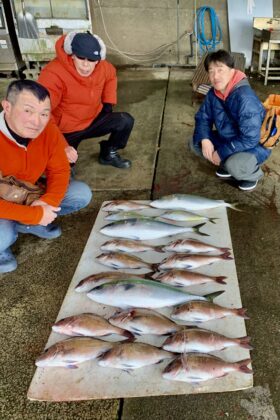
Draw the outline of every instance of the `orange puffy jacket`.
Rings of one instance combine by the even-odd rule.
[[[82,130],[88,127],[101,111],[104,103],[116,104],[116,96],[117,84],[116,71],[113,65],[105,60],[101,60],[97,65],[91,75],[87,77],[80,76],[75,67],[71,56],[65,53],[63,46],[65,34],[56,41],[56,58],[46,65],[39,76],[38,82],[47,88],[51,97],[52,113],[56,123],[63,133],[68,133]]]

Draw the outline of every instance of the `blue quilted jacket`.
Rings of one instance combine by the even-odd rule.
[[[225,101],[216,96],[213,87],[208,93],[204,101],[195,117],[196,122],[193,140],[194,144],[199,145],[202,139],[208,138],[212,141],[222,161],[225,161],[228,157],[237,152],[249,152],[255,155],[259,164],[266,160],[272,151],[261,146],[259,142],[261,125],[265,115],[265,110],[262,104],[248,83],[246,78],[237,83]]]

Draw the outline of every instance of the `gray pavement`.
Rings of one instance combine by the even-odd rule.
[[[0,419],[49,419],[69,420],[80,419],[116,419],[133,420],[147,418],[152,420],[161,419],[210,419],[227,418],[236,420],[255,419],[276,420],[280,413],[280,362],[279,353],[280,317],[279,313],[280,287],[278,269],[280,193],[279,189],[280,161],[280,147],[273,152],[273,156],[264,166],[265,176],[255,191],[248,193],[241,192],[229,183],[216,178],[212,167],[190,155],[186,148],[186,138],[190,137],[193,129],[193,118],[196,108],[192,106],[190,82],[191,72],[174,68],[170,72],[165,69],[147,70],[126,70],[119,73],[119,110],[129,111],[137,118],[130,144],[125,151],[126,157],[131,158],[134,165],[131,170],[125,171],[99,166],[96,161],[98,151],[97,140],[85,141],[80,150],[80,160],[77,166],[77,177],[89,183],[94,192],[94,198],[90,206],[77,214],[64,217],[59,221],[63,230],[63,236],[54,241],[47,241],[26,235],[21,237],[13,248],[19,263],[17,272],[0,276],[0,317],[1,321],[0,340]],[[180,193],[194,193],[238,203],[243,212],[228,211],[233,246],[243,306],[247,308],[251,319],[246,322],[247,331],[253,341],[252,361],[254,372],[254,388],[244,391],[216,394],[139,398],[120,400],[89,401],[74,403],[48,403],[27,401],[26,394],[35,369],[34,360],[44,347],[84,247],[101,203],[105,200],[122,198],[135,199],[148,199],[175,192]],[[260,80],[250,80],[262,100],[269,93],[278,93],[279,85],[270,85],[265,88]],[[5,89],[6,81],[0,80],[0,90]]]

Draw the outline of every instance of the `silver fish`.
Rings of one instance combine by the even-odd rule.
[[[146,216],[140,213],[135,212],[131,211],[126,212],[124,211],[120,211],[118,212],[111,212],[103,218],[105,219],[103,220],[114,221],[118,221],[130,219],[135,218],[141,219],[142,218],[146,218],[150,219],[151,218],[150,216]]]
[[[106,253],[98,255],[96,258],[99,262],[107,266],[112,267],[118,269],[127,269],[125,268],[135,269],[146,268],[152,270],[157,270],[157,264],[148,263],[144,261],[140,258],[133,255],[122,253],[116,253],[110,252],[112,253]]]
[[[226,284],[226,276],[217,276],[213,277],[200,273],[193,272],[185,270],[170,270],[163,272],[157,272],[152,274],[151,277],[152,278],[163,283],[179,287],[184,287],[196,285],[208,284],[215,283],[222,284]]]
[[[220,207],[228,207],[233,209],[238,210],[234,204],[230,204],[222,200],[216,200],[203,197],[195,195],[185,194],[174,194],[170,195],[164,196],[159,199],[153,201],[149,204],[153,207],[161,209],[177,209],[189,211],[197,211],[215,208]]]
[[[99,303],[120,308],[129,308],[133,307],[142,308],[161,308],[167,306],[171,306],[192,300],[196,300],[211,301],[224,292],[216,292],[204,296],[200,296],[188,293],[180,289],[151,280],[133,279],[121,281],[119,281],[103,284],[91,290],[87,295],[91,299]]]
[[[215,224],[215,220],[217,220],[217,218],[213,218],[201,215],[183,210],[171,210],[163,213],[159,216],[156,217],[159,218],[163,218],[168,220],[184,222],[188,222],[195,221],[199,222],[208,221]]]
[[[131,370],[158,363],[166,359],[174,358],[174,355],[166,351],[151,345],[143,343],[124,343],[117,345],[112,349],[102,355],[98,363],[101,367],[116,368],[126,370]]]
[[[130,310],[115,313],[112,317],[109,318],[109,322],[114,325],[139,335],[145,334],[164,335],[169,334],[178,331],[183,327],[178,325],[172,321],[168,318],[156,312],[149,310],[149,311],[142,309],[132,309]]]
[[[144,209],[150,208],[150,206],[136,201],[122,200],[116,200],[108,203],[102,207],[103,212],[104,211],[128,211]]]
[[[114,280],[117,280],[122,279],[120,280],[130,279],[131,277],[136,278],[145,278],[145,276],[149,274],[142,274],[144,275],[138,274],[138,275],[130,273],[117,271],[105,271],[107,272],[102,272],[94,274],[92,274],[81,280],[75,288],[75,291],[80,293],[89,291],[95,287],[101,285],[101,284],[110,282]]]
[[[176,254],[166,258],[160,263],[158,265],[158,269],[162,270],[173,269],[194,269],[205,265],[209,265],[219,261],[228,260],[234,259],[227,254],[227,253],[217,256],[196,255],[182,254]]]
[[[117,252],[116,251],[131,253],[135,253],[149,251],[163,252],[162,247],[160,246],[153,246],[149,244],[146,242],[131,240],[121,239],[113,239],[104,243],[100,248],[103,251]]]
[[[37,358],[35,364],[39,367],[61,367],[76,368],[78,364],[96,358],[113,347],[114,343],[111,343],[93,338],[89,337],[74,337],[58,342],[50,347],[41,355]]]
[[[134,336],[130,332],[112,325],[104,318],[92,313],[83,313],[81,314],[67,317],[58,321],[52,326],[52,330],[57,333],[72,336],[100,337],[109,335],[114,334],[120,335],[133,340]]]
[[[162,247],[163,251],[183,253],[190,253],[197,254],[202,253],[204,254],[209,253],[222,254],[229,253],[230,249],[225,247],[217,247],[197,240],[189,239],[178,239],[171,242]]]
[[[233,363],[227,362],[219,358],[205,354],[188,354],[184,355],[182,354],[169,364],[164,370],[162,375],[164,379],[182,381],[190,383],[197,383],[226,376],[231,372],[242,372],[247,374],[251,374],[254,372],[246,366],[252,361],[249,359],[243,360]]]
[[[193,352],[208,353],[216,351],[220,351],[230,347],[239,347],[247,349],[252,349],[249,343],[250,339],[248,336],[239,338],[230,338],[212,331],[202,329],[194,328],[185,329],[178,332],[167,338],[163,344],[162,348],[168,351],[179,353],[186,353]]]
[[[149,240],[156,239],[187,232],[194,232],[206,236],[210,236],[198,230],[205,224],[201,224],[193,227],[184,227],[158,221],[149,220],[145,219],[129,219],[124,221],[114,222],[109,224],[103,227],[100,231],[103,234],[109,236],[124,238],[139,240]]]
[[[177,307],[176,307],[171,314],[171,318],[175,320],[179,320],[187,322],[198,323],[214,320],[220,319],[229,316],[235,316],[240,317],[246,319],[250,319],[246,314],[246,309],[242,308],[227,308],[213,303],[207,302],[190,302]]]

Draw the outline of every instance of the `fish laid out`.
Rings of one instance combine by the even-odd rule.
[[[198,211],[216,208],[221,207],[228,207],[233,209],[238,210],[234,204],[230,204],[222,200],[216,200],[203,197],[195,195],[183,194],[174,194],[170,195],[164,196],[159,199],[155,200],[150,203],[150,206],[161,209],[169,209],[174,210],[176,209],[190,211]]]
[[[174,358],[173,354],[161,349],[151,345],[143,343],[122,343],[124,344],[119,344],[101,356],[98,364],[103,367],[112,368],[122,369],[127,371],[137,369],[146,366],[158,363],[166,359]]]
[[[126,309],[127,308],[135,307],[140,308],[152,308],[150,309],[172,306],[185,302],[193,300],[211,301],[223,293],[223,291],[217,292],[202,296],[191,294],[175,287],[169,286],[153,280],[132,279],[128,280],[121,280],[103,284],[92,289],[87,295],[90,299],[102,304]]]
[[[229,253],[230,249],[225,247],[217,247],[197,240],[191,239],[179,239],[172,241],[162,247],[163,251],[183,253],[190,253],[197,254],[201,253],[205,254],[209,253],[218,255],[221,254]]]
[[[138,212],[130,211],[120,211],[118,212],[113,212],[107,213],[109,214],[104,217],[104,220],[113,221],[118,221],[136,218],[141,218],[148,219],[152,218],[150,216],[146,216]]]
[[[210,276],[200,273],[193,272],[185,270],[170,270],[163,272],[157,272],[152,274],[151,277],[152,278],[163,283],[178,287],[185,287],[198,285],[218,283],[219,284],[226,284],[226,276],[213,276],[215,277]]]
[[[107,225],[100,229],[101,233],[108,236],[115,237],[125,238],[137,240],[150,240],[157,239],[181,233],[192,232],[197,233],[204,236],[208,236],[210,235],[200,232],[200,229],[205,223],[197,225],[193,227],[185,227],[163,222],[153,220],[149,219],[126,219],[128,220],[114,222]]]
[[[197,323],[220,319],[224,318],[228,316],[240,317],[244,319],[250,319],[246,314],[246,308],[228,308],[209,302],[196,302],[190,302],[177,307],[172,311],[171,318],[175,320]]]
[[[146,268],[153,271],[157,269],[157,264],[149,263],[144,261],[140,258],[130,254],[110,252],[111,253],[103,253],[96,257],[99,262],[107,266],[112,267],[116,269],[124,269],[128,268],[131,269],[135,269]]]
[[[35,364],[39,367],[60,367],[77,368],[77,365],[86,361],[95,359],[113,347],[114,343],[112,343],[89,337],[76,337],[72,338],[69,338],[62,341],[58,342],[50,347],[41,355],[37,358]]]
[[[116,212],[117,211],[132,211],[136,210],[147,209],[151,207],[149,205],[134,201],[124,200],[115,200],[117,201],[112,201],[103,206],[102,209],[104,211]]]
[[[231,372],[242,372],[247,374],[251,374],[254,372],[247,366],[252,361],[249,359],[243,360],[233,363],[227,362],[215,356],[204,354],[182,354],[169,364],[164,370],[162,375],[164,379],[182,381],[190,383],[197,383],[226,376]]]
[[[52,326],[52,330],[57,333],[72,336],[100,337],[115,334],[122,336],[129,339],[133,339],[135,337],[130,332],[112,325],[107,320],[102,317],[92,313],[84,313],[82,314],[76,315],[65,318],[58,321]]]
[[[218,333],[202,329],[194,328],[190,328],[179,331],[167,338],[163,344],[162,348],[168,351],[179,353],[199,352],[200,353],[210,353],[216,351],[220,351],[230,347],[239,347],[247,349],[252,349],[252,347],[249,343],[250,341],[250,337],[232,338],[227,337]]]
[[[132,240],[124,239],[113,239],[104,243],[100,248],[103,251],[115,252],[117,251],[129,253],[136,253],[148,251],[163,252],[162,247],[160,246],[152,246],[152,245],[147,243],[147,242]]]
[[[108,283],[115,280],[122,280],[131,279],[131,277],[136,278],[145,278],[149,273],[141,275],[141,274],[137,275],[135,274],[118,271],[105,271],[107,272],[102,272],[88,276],[80,281],[76,287],[75,286],[75,291],[81,293],[85,292],[89,292],[93,288],[105,283]]]
[[[172,321],[168,318],[156,312],[150,310],[138,309],[132,309],[126,311],[118,312],[109,318],[109,322],[115,326],[129,331],[135,334],[143,335],[145,334],[164,335],[172,333],[178,331],[183,327],[178,325]]]
[[[202,266],[207,265],[213,264],[213,263],[225,260],[232,260],[228,253],[224,253],[224,254],[216,256],[204,255],[176,254],[166,258],[160,263],[158,265],[158,270],[179,269],[195,269]]]
[[[208,221],[215,224],[215,220],[217,220],[217,218],[213,218],[201,215],[191,212],[183,210],[169,210],[171,211],[166,211],[159,216],[156,217],[161,218],[163,218],[168,220],[184,222],[194,222],[192,221],[199,222],[206,222]]]

